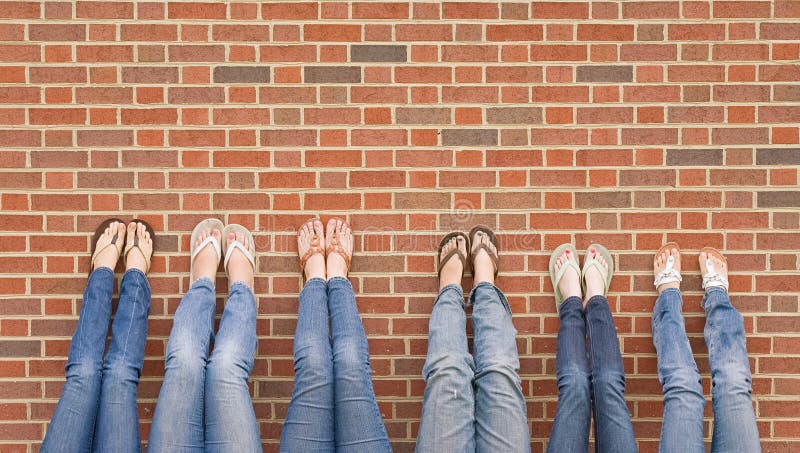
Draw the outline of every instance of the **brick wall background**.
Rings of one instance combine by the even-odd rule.
[[[628,375],[628,399],[642,452],[656,451],[662,405],[651,336],[652,252],[666,240],[677,240],[685,251],[685,311],[690,338],[710,392],[696,251],[706,244],[725,250],[730,260],[733,301],[745,316],[757,413],[765,451],[786,452],[800,449],[800,318],[798,314],[800,227],[798,122],[800,118],[800,0],[702,1],[442,2],[111,2],[5,1],[0,4],[0,400],[0,452],[37,451],[63,384],[63,370],[88,267],[89,235],[101,219],[114,215],[145,217],[160,233],[151,276],[153,299],[146,361],[140,387],[141,426],[145,440],[163,374],[163,356],[175,309],[187,285],[189,232],[197,221],[211,214],[256,230],[260,270],[257,277],[259,350],[251,383],[266,451],[275,451],[292,386],[291,350],[299,285],[293,230],[311,214],[346,216],[360,235],[352,274],[370,344],[377,398],[397,452],[412,451],[420,413],[428,317],[436,287],[433,250],[443,232],[481,222],[497,228],[503,252],[500,283],[513,305],[534,453],[544,449],[556,408],[555,345],[558,324],[546,270],[548,254],[557,244],[571,240],[581,249],[596,239],[616,252],[617,268],[610,296]]]

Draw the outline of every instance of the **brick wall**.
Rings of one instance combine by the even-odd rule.
[[[173,314],[187,284],[189,232],[198,220],[214,214],[255,229],[260,256],[257,282],[259,349],[251,386],[266,451],[275,451],[292,386],[291,348],[299,287],[293,229],[312,214],[346,216],[360,235],[352,274],[370,343],[377,396],[397,452],[412,451],[420,414],[428,314],[436,287],[432,250],[443,232],[481,222],[497,227],[504,252],[499,282],[513,304],[534,452],[543,450],[556,408],[555,339],[558,324],[546,270],[548,254],[560,242],[573,241],[580,249],[596,239],[615,251],[618,267],[610,296],[628,375],[628,399],[642,452],[655,451],[660,427],[661,395],[650,331],[652,252],[666,240],[678,240],[686,254],[685,311],[690,338],[709,393],[696,251],[705,244],[724,249],[730,258],[733,301],[745,316],[759,426],[766,452],[800,450],[800,318],[798,314],[800,227],[798,122],[800,118],[800,1],[575,1],[569,2],[264,2],[0,2],[0,452],[37,451],[63,385],[63,369],[88,267],[89,234],[101,219],[113,215],[146,217],[160,233],[152,271],[153,301],[146,361],[140,389],[141,427],[146,438],[163,373],[163,356]]]

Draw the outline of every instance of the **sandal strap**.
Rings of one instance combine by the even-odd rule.
[[[467,267],[467,257],[457,246],[449,251],[444,257],[440,259],[437,271],[438,274],[441,274],[441,270],[446,264],[453,256],[457,256],[462,264],[462,276]]]
[[[191,255],[191,262],[208,244],[212,244],[217,256],[218,261],[222,255],[221,250],[221,246],[219,242],[215,236],[209,236],[199,244],[194,250]]]
[[[303,271],[307,262],[312,256],[316,254],[321,254],[324,258],[326,252],[320,245],[321,238],[319,234],[314,234],[310,239],[310,247],[306,252],[300,259],[300,267]]]
[[[555,276],[553,280],[553,284],[554,290],[558,299],[560,299],[559,304],[563,302],[564,298],[560,291],[558,285],[563,276],[570,267],[575,269],[579,277],[581,274],[581,270],[577,262],[573,260],[566,260],[564,266],[560,267]]]
[[[474,260],[475,257],[481,249],[485,250],[487,254],[490,258],[493,264],[494,270],[494,276],[497,277],[499,271],[498,258],[496,252],[492,251],[488,245],[480,243],[475,246],[473,250],[471,250],[471,258]]]
[[[231,257],[234,250],[237,249],[241,250],[255,271],[255,263],[253,254],[248,251],[242,243],[237,240],[234,240],[228,244],[227,250],[225,255],[224,264],[225,269],[227,270],[228,263]]]
[[[119,237],[119,233],[115,233],[111,240],[111,242],[100,248],[96,249],[91,259],[91,268],[94,270],[95,262],[100,253],[110,246],[114,246],[117,250],[118,254],[122,253],[122,244],[117,244]]]
[[[144,256],[146,262],[146,266],[145,273],[147,273],[151,264],[152,250],[149,257],[140,246],[139,243],[139,239],[138,235],[134,234],[134,240],[133,244],[126,244],[123,256],[127,259],[128,254],[135,248],[139,249],[140,253]],[[193,254],[192,259],[193,261],[194,256]]]
[[[611,273],[610,269],[606,269],[600,264],[599,260],[593,258],[587,257],[583,267],[581,276],[584,287],[583,286],[584,293],[586,289],[585,286],[585,280],[583,277],[588,269],[593,266],[598,269],[604,282],[604,295],[608,294],[608,289],[610,285],[610,277]],[[608,263],[610,267],[612,263]]]
[[[722,287],[727,290],[729,286],[729,281],[725,278],[714,269],[713,264],[710,259],[706,263],[706,268],[708,272],[703,278],[702,287],[704,290],[710,287]]]
[[[657,288],[663,284],[677,282],[681,282],[682,278],[679,272],[675,270],[673,266],[675,261],[674,257],[670,255],[666,262],[665,269],[655,276],[654,280],[654,284],[656,288]]]
[[[351,257],[342,246],[340,240],[339,233],[333,233],[327,246],[325,251],[326,255],[333,253],[339,254],[344,259],[348,272],[350,268]]]

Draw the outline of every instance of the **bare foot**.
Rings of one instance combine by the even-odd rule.
[[[213,245],[209,242],[197,254],[194,259],[193,268],[193,274],[191,277],[192,282],[200,278],[204,277],[214,281],[216,275],[220,260]],[[195,247],[199,246],[204,240],[210,236],[215,237],[218,242],[221,238],[221,234],[220,230],[216,229],[211,230],[207,228],[197,236],[197,240]]]
[[[582,297],[581,293],[580,276],[577,268],[570,266],[564,273],[558,283],[558,288],[565,300],[570,297]],[[554,266],[554,269],[557,274],[567,261],[573,261],[577,267],[577,257],[571,250],[567,249],[558,257]]]
[[[304,270],[305,277],[307,281],[313,278],[320,278],[325,279],[326,275],[326,265],[324,253],[325,247],[325,243],[323,225],[319,219],[315,218],[308,221],[301,227],[298,233],[298,253],[301,258],[314,246],[312,239],[315,234],[318,235],[319,243],[315,245],[319,249],[308,257],[305,263]]]
[[[333,238],[334,233],[338,234],[338,239],[342,249],[347,256],[352,257],[353,247],[353,239],[352,232],[349,226],[340,219],[330,219],[327,225],[325,240],[328,248],[334,245]],[[330,249],[327,254],[327,280],[336,277],[347,277],[349,269],[349,264],[341,253],[337,253]]]
[[[247,257],[241,250],[237,248],[232,253],[228,261],[227,268],[229,285],[236,282],[244,282],[252,291],[254,286],[254,269]],[[241,243],[249,253],[253,254],[254,250],[251,249],[250,243],[242,232],[229,232],[227,239],[228,244],[235,240]]]
[[[494,283],[494,263],[486,250],[482,248],[478,249],[481,244],[485,244],[496,255],[497,251],[489,236],[479,230],[474,237],[474,245],[472,246],[473,280],[475,286],[482,282]],[[475,252],[476,248],[479,251]]]
[[[127,236],[126,243],[130,246],[135,243],[135,239],[138,238],[138,246],[130,249],[127,254],[126,259],[126,269],[137,269],[146,273],[149,269],[149,261],[152,256],[153,248],[152,239],[144,224],[136,222],[131,222],[127,227]]]
[[[681,270],[681,256],[678,249],[673,248],[664,251],[655,257],[654,262],[654,274],[656,276],[665,270],[668,258],[672,255],[674,259],[673,268],[679,274]],[[669,283],[664,283],[658,286],[657,291],[660,293],[669,288],[673,288],[680,289],[680,282],[667,282]]]
[[[94,259],[94,269],[101,267],[105,267],[110,268],[113,272],[120,255],[120,251],[117,247],[122,243],[125,236],[125,225],[121,222],[114,221],[108,225],[101,236],[97,240],[95,250],[101,250]],[[118,236],[117,241],[117,245],[112,246],[108,246],[111,242],[115,234]]]
[[[595,249],[591,249],[588,256],[586,258],[592,257],[598,261],[604,269],[603,273],[595,266],[590,266],[584,274],[584,278],[586,285],[586,292],[584,302],[584,308],[591,298],[597,295],[604,295],[605,291],[604,272],[606,276],[607,275],[608,269],[608,264],[604,259],[601,253]]]
[[[440,290],[446,286],[453,284],[460,285],[462,278],[464,266],[461,260],[455,255],[448,260],[442,268],[440,274]],[[442,248],[439,258],[440,262],[449,252],[457,247],[466,258],[467,252],[466,242],[463,236],[457,236],[451,238]]]
[[[710,261],[713,267],[714,271],[727,281],[728,279],[728,270],[727,266],[725,262],[717,258],[711,254],[705,252],[701,252],[699,256],[699,261],[701,273],[703,278],[710,272],[707,268],[707,262]],[[718,286],[722,288],[726,290],[728,289],[724,286]]]

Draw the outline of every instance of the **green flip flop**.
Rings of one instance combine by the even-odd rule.
[[[592,266],[597,267],[603,277],[605,285],[604,296],[607,295],[613,273],[614,265],[613,257],[610,253],[604,246],[597,244],[591,244],[587,247],[581,277],[581,282],[584,295],[586,292],[586,285],[584,275],[591,265]],[[605,270],[598,260],[590,257],[590,251],[594,248],[601,254],[608,265],[608,271]]]
[[[577,271],[579,276],[582,274],[577,261],[578,258],[577,251],[573,245],[568,243],[565,243],[556,248],[554,252],[551,255],[549,262],[549,272],[555,295],[557,310],[560,310],[560,307],[564,300],[564,297],[561,293],[558,287],[559,282],[568,268],[572,267]],[[561,267],[556,274],[555,267],[557,259],[565,250],[570,250],[575,258],[575,261],[570,260],[562,267]]]

